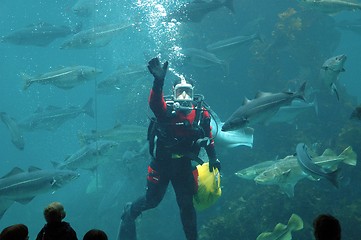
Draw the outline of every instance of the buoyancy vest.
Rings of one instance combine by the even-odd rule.
[[[160,141],[165,144],[167,144],[169,149],[176,149],[180,143],[176,136],[172,134],[171,128],[178,127],[182,125],[192,132],[192,136],[188,136],[186,137],[189,144],[188,149],[195,147],[199,149],[199,146],[194,146],[194,142],[195,143],[200,139],[206,138],[205,131],[202,126],[204,120],[203,115],[204,111],[207,111],[208,105],[204,101],[204,97],[201,95],[195,95],[192,104],[192,111],[195,110],[195,116],[192,124],[188,121],[173,123],[171,120],[176,116],[176,112],[179,110],[179,106],[177,104],[174,100],[172,96],[164,96],[166,102],[167,108],[166,121],[160,122],[154,117],[150,118],[150,123],[148,129],[147,139],[149,143],[149,151],[151,156],[155,159],[155,152],[154,154],[155,146],[156,142]]]

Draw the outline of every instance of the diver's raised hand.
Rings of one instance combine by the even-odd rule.
[[[148,69],[150,72],[154,77],[154,83],[160,86],[163,86],[164,81],[168,67],[168,61],[166,61],[161,67],[161,64],[158,58],[152,58],[148,63]]]

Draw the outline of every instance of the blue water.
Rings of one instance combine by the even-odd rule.
[[[164,88],[167,94],[175,75],[182,74],[196,81],[196,92],[205,95],[207,102],[224,121],[242,104],[244,97],[253,98],[257,91],[277,92],[289,89],[295,91],[302,82],[307,81],[309,99],[317,96],[319,104],[319,116],[302,116],[292,124],[255,125],[254,148],[242,147],[224,149],[217,147],[218,157],[222,162],[222,176],[223,196],[212,208],[198,214],[198,227],[202,232],[211,220],[222,235],[222,239],[254,239],[262,232],[272,230],[278,222],[286,223],[293,212],[297,213],[304,221],[305,229],[294,233],[297,239],[311,238],[313,218],[320,213],[327,212],[333,214],[341,220],[344,239],[357,239],[361,232],[356,226],[360,226],[359,213],[361,193],[358,189],[359,167],[346,166],[342,169],[347,180],[339,190],[324,180],[317,182],[305,179],[296,185],[294,198],[290,198],[277,191],[277,186],[261,186],[233,175],[236,171],[260,162],[284,157],[294,153],[298,141],[318,146],[314,150],[321,154],[328,147],[339,153],[347,146],[351,145],[360,157],[360,135],[341,138],[345,129],[353,128],[359,132],[360,124],[349,122],[349,114],[360,102],[360,34],[336,28],[334,22],[359,19],[359,12],[342,12],[333,16],[302,8],[294,1],[272,1],[252,0],[234,1],[234,13],[223,7],[207,14],[201,22],[175,23],[161,23],[161,13],[176,9],[183,1],[158,1],[144,0],[132,1],[98,0],[90,1],[95,7],[89,17],[77,17],[72,10],[77,1],[18,1],[2,0],[0,10],[0,36],[5,36],[28,25],[44,21],[56,25],[74,26],[81,23],[83,29],[117,22],[133,22],[136,27],[116,35],[108,45],[99,48],[60,50],[59,46],[70,37],[57,39],[46,47],[20,46],[8,43],[0,43],[0,110],[19,121],[34,113],[38,108],[52,105],[60,107],[81,106],[90,98],[94,98],[96,118],[81,115],[68,121],[54,131],[39,130],[32,132],[24,132],[25,149],[21,151],[12,144],[9,131],[4,124],[0,124],[1,167],[0,175],[5,175],[16,166],[25,170],[31,165],[43,169],[53,169],[51,161],[60,162],[80,148],[78,132],[89,133],[93,130],[109,129],[116,124],[134,124],[146,127],[150,111],[147,104],[148,92],[152,79],[151,75],[136,87],[140,91],[132,91],[124,84],[125,92],[105,95],[95,93],[97,84],[117,69],[135,64],[144,65],[154,56],[160,56],[161,61],[170,60],[170,69]],[[147,157],[142,157],[126,164],[119,158],[125,150],[142,148],[139,142],[120,144],[118,153],[110,162],[100,165],[96,173],[79,169],[79,178],[53,193],[49,192],[37,196],[27,204],[14,203],[0,220],[0,228],[16,223],[25,223],[29,228],[30,239],[34,239],[45,222],[42,213],[45,206],[52,201],[61,201],[67,212],[66,221],[70,222],[80,238],[91,228],[98,228],[106,231],[110,239],[115,239],[124,204],[135,199],[145,192]],[[139,239],[184,239],[173,190],[170,186],[165,198],[158,208],[146,212],[139,218],[138,229]],[[202,48],[211,43],[239,35],[247,35],[260,32],[264,42],[255,41],[243,47],[228,63],[227,69],[219,65],[203,68],[192,65],[180,54],[182,48]],[[20,73],[36,76],[62,66],[86,65],[101,68],[104,72],[94,79],[68,90],[60,89],[50,85],[34,84],[25,92]],[[345,53],[348,58],[337,84],[340,90],[340,101],[326,91],[318,95],[316,84],[320,67],[326,58]],[[297,12],[284,21],[279,14],[291,8]],[[243,215],[236,217],[233,213],[239,210]],[[292,24],[300,18],[303,25]]]

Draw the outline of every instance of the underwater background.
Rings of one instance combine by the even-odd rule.
[[[166,19],[167,13],[175,11],[187,1],[165,0],[156,1],[146,0],[129,1],[102,0],[37,1],[1,0],[0,5],[0,52],[0,112],[16,123],[24,124],[37,113],[55,109],[79,109],[78,113],[60,122],[47,122],[43,128],[32,126],[20,131],[24,143],[13,143],[11,130],[4,119],[0,122],[1,176],[6,176],[15,166],[27,172],[30,166],[55,172],[57,163],[61,163],[84,146],[84,136],[104,130],[120,130],[115,140],[117,145],[96,159],[96,168],[75,168],[80,176],[54,191],[46,191],[24,201],[15,201],[4,213],[0,220],[0,229],[17,222],[28,225],[30,239],[34,239],[45,223],[42,210],[51,202],[60,201],[64,205],[67,215],[66,219],[76,231],[80,240],[91,227],[104,230],[110,239],[115,239],[124,205],[144,194],[149,156],[146,146],[146,132],[151,114],[147,101],[153,78],[146,70],[146,63],[155,56],[170,63],[164,89],[166,94],[171,94],[172,83],[180,74],[195,81],[195,93],[203,94],[207,103],[224,122],[243,102],[245,97],[252,100],[258,91],[268,92],[295,91],[306,81],[306,100],[310,102],[317,98],[317,111],[299,114],[293,121],[254,125],[253,146],[239,146],[231,148],[216,145],[217,154],[222,163],[222,197],[211,207],[198,213],[199,239],[256,239],[261,232],[272,231],[277,222],[286,224],[292,213],[299,215],[304,223],[304,229],[292,233],[294,239],[312,239],[312,221],[320,213],[330,213],[341,221],[343,239],[358,239],[361,234],[361,215],[360,165],[352,166],[341,164],[341,184],[337,189],[325,179],[314,181],[305,178],[298,182],[291,197],[279,190],[278,185],[263,185],[235,176],[237,171],[265,161],[280,159],[293,154],[298,143],[305,142],[315,154],[320,155],[328,148],[339,154],[350,145],[360,161],[361,153],[361,119],[350,120],[350,115],[360,103],[361,29],[357,29],[360,11],[340,11],[332,14],[303,6],[296,0],[232,0],[232,9],[223,5],[212,11],[204,9],[200,20],[179,21]],[[185,239],[173,190],[170,185],[167,194],[159,206],[142,214],[137,221],[137,232],[139,239]],[[58,87],[50,83],[42,84],[35,82],[24,88],[26,79],[67,67],[72,70],[77,66],[91,66],[102,71],[84,81],[80,80],[70,87]],[[347,60],[336,84],[339,100],[319,83],[321,65],[328,59],[341,54],[347,55]],[[97,27],[106,31],[109,24],[131,24],[126,29],[106,36],[93,46],[84,43],[66,48],[62,46],[80,32]],[[237,36],[249,36],[254,33],[256,37],[239,45],[223,56],[212,59],[207,54],[195,56],[182,50],[196,49],[205,51],[210,44]],[[45,39],[46,32],[27,42],[21,42],[22,34],[32,35],[39,25],[50,27],[52,40]],[[90,99],[94,115],[82,111],[82,107]],[[137,74],[129,75],[131,69],[137,69]],[[128,126],[129,131],[120,131]],[[108,79],[109,83],[100,84]]]

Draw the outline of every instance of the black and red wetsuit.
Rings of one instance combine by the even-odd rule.
[[[134,218],[138,216],[144,211],[155,207],[160,203],[163,198],[170,181],[173,186],[180,211],[181,219],[187,240],[197,240],[197,227],[196,212],[193,205],[193,196],[195,193],[195,184],[194,177],[192,172],[194,169],[191,162],[191,156],[198,156],[200,148],[195,142],[200,138],[207,137],[212,138],[210,123],[210,116],[207,110],[202,111],[202,115],[199,128],[195,127],[193,123],[196,118],[197,110],[193,109],[186,113],[182,111],[177,111],[175,115],[171,116],[167,113],[167,106],[163,95],[162,88],[153,87],[150,93],[149,102],[150,107],[157,119],[157,123],[163,126],[165,136],[158,136],[156,143],[156,147],[155,156],[152,160],[148,168],[147,185],[147,190],[145,195],[141,197],[131,204],[131,213]],[[210,161],[217,160],[213,140],[205,148]]]

